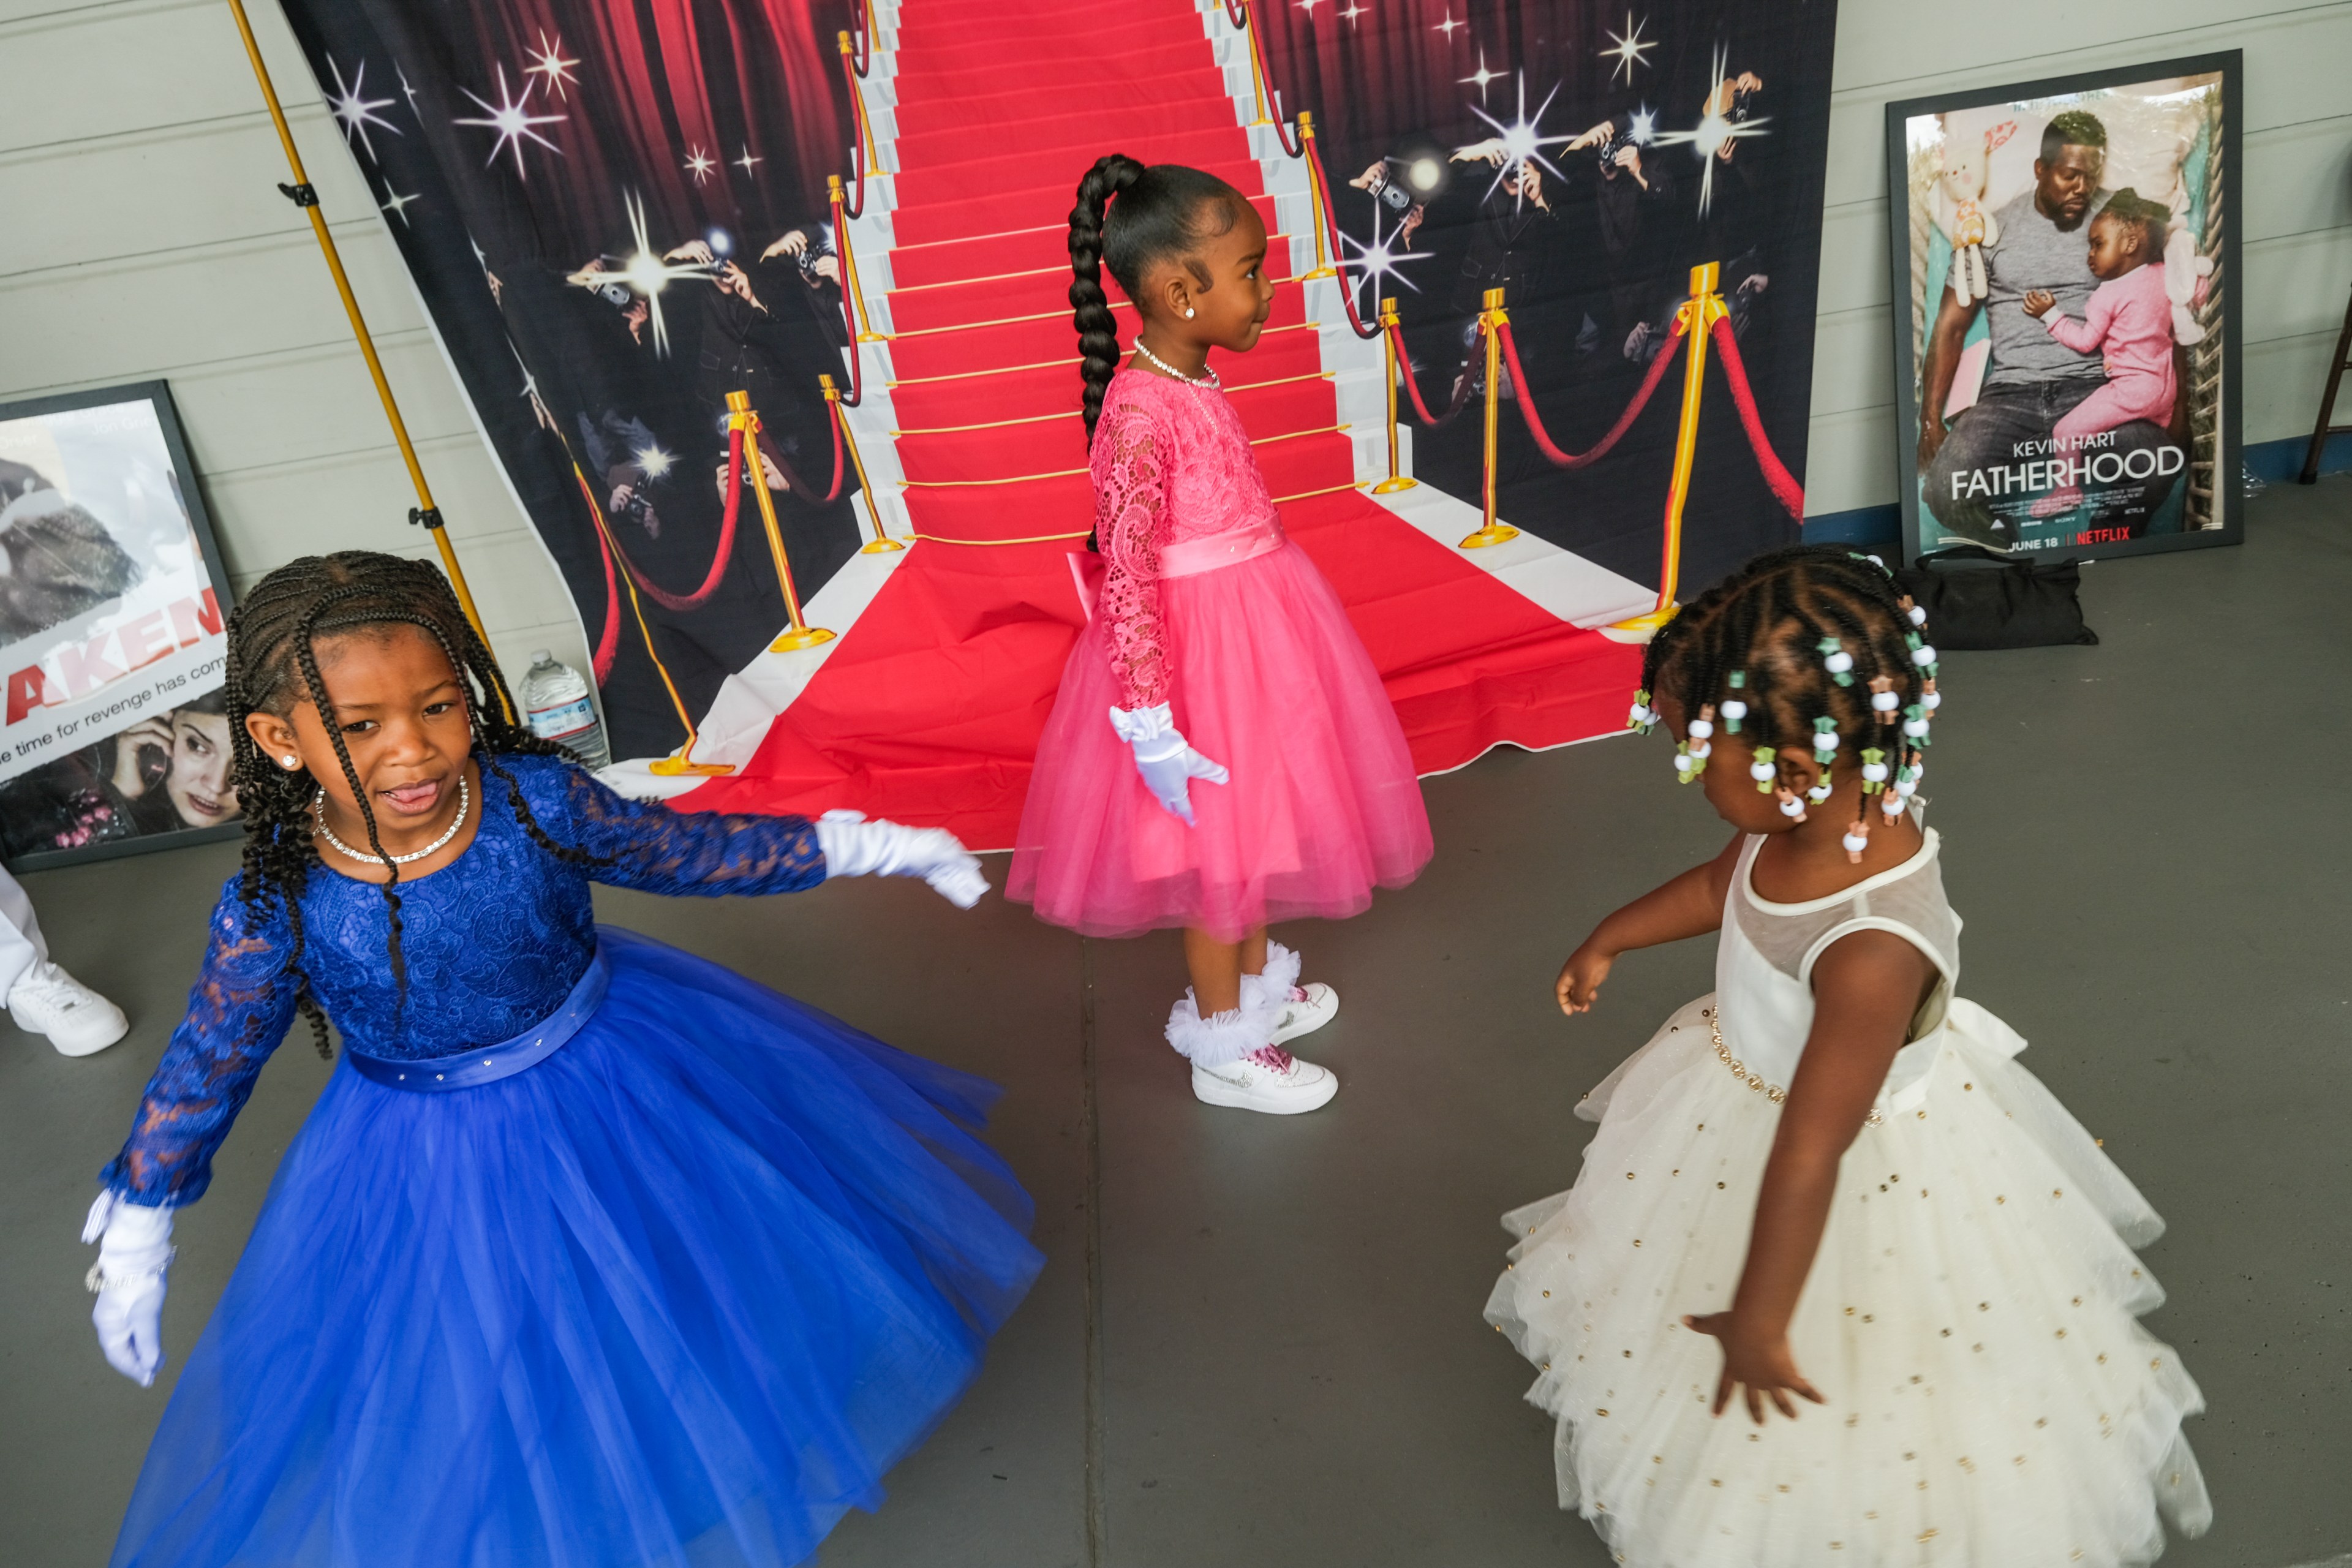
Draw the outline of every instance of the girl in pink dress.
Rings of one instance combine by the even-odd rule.
[[[1249,202],[1225,182],[1196,170],[1110,155],[1082,181],[1068,237],[1097,509],[1098,590],[1042,739],[1008,882],[1008,896],[1033,903],[1040,918],[1100,938],[1181,926],[1192,987],[1171,1013],[1166,1037],[1192,1064],[1194,1094],[1204,1102],[1286,1115],[1317,1109],[1337,1093],[1336,1077],[1281,1048],[1337,1013],[1329,986],[1300,986],[1298,955],[1265,936],[1268,921],[1349,916],[1368,907],[1373,888],[1411,881],[1431,855],[1431,835],[1409,751],[1378,674],[1329,585],[1302,552],[1290,546],[1242,424],[1205,363],[1210,347],[1243,352],[1255,344],[1271,306],[1265,226]],[[1099,274],[1105,262],[1141,318],[1133,354],[1125,368]]]
[[[2081,444],[2088,438],[2137,420],[2166,426],[2170,420],[2177,395],[2170,302],[2154,228],[2168,214],[2128,189],[2115,194],[2090,226],[2088,267],[2103,281],[2085,304],[2084,319],[2079,323],[2056,310],[2054,295],[2043,290],[2028,290],[2021,303],[2058,342],[2080,353],[2102,353],[2107,381],[2054,423],[2055,452],[2088,459]],[[2041,519],[2071,510],[2084,500],[2081,486],[2067,482],[2033,503],[2031,515]]]

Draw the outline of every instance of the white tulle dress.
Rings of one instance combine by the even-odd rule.
[[[1559,1500],[1593,1522],[1620,1562],[1649,1568],[1923,1568],[2144,1564],[2163,1549],[2159,1514],[2188,1535],[2210,1523],[2210,1505],[2180,1425],[2203,1401],[2178,1358],[2135,1321],[2162,1297],[2131,1249],[2160,1234],[2162,1220],[2055,1098],[2014,1059],[2025,1042],[1986,1010],[1954,995],[1960,921],[1945,900],[1933,831],[1910,860],[1833,897],[1794,905],[1764,901],[1749,883],[1759,837],[1744,847],[1722,924],[1715,994],[1689,1003],[1578,1107],[1599,1124],[1574,1188],[1504,1216],[1517,1242],[1486,1311],[1541,1373],[1527,1397],[1555,1416]],[[1841,1169],[1840,1187],[1789,1334],[1797,1366],[1828,1400],[1756,1426],[1738,1404],[1710,1417],[1722,1352],[1680,1319],[1727,1308],[1740,1275],[1780,1104],[1811,1029],[1811,966],[1841,936],[1874,928],[1904,936],[1929,957],[1942,976]]]

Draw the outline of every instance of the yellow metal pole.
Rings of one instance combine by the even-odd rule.
[[[313,188],[310,184],[257,41],[242,0],[229,0],[230,7],[293,176],[293,184],[279,187],[308,216],[389,422],[419,502],[410,520],[425,527],[436,545],[444,568],[467,618],[487,647],[488,635],[430,489]]]
[[[833,631],[807,626],[789,564],[773,502],[760,458],[758,442],[761,422],[750,406],[748,392],[738,391],[726,394],[730,429],[741,431],[745,458],[745,469],[749,473],[788,613],[789,627],[770,645],[769,652],[784,652],[814,647],[835,638]]]
[[[733,772],[732,764],[693,762],[690,755],[698,739],[698,730],[652,639],[633,578],[593,493],[575,458],[572,463],[575,479],[610,559],[609,563],[626,588],[634,616],[647,651],[686,731],[686,741],[677,753],[649,763],[648,771],[661,776],[712,776]]]
[[[865,171],[867,175],[887,175],[889,172],[881,165],[864,95],[854,68],[854,47],[851,33],[840,30],[837,35],[839,53],[853,65],[847,75],[858,130],[868,165]]]
[[[1259,30],[1255,13],[1255,0],[1242,0],[1247,45],[1251,62],[1255,105],[1255,118],[1249,123],[1253,126],[1268,126],[1276,123],[1270,112],[1265,65],[1259,41]]]
[[[1315,155],[1312,144],[1314,134],[1311,112],[1303,110],[1297,116],[1303,151],[1309,164],[1307,171],[1310,202],[1310,216],[1314,228],[1316,268],[1303,277],[1305,280],[1337,277],[1337,271],[1328,254],[1327,239],[1327,217],[1323,204],[1323,183],[1313,164]]]
[[[1676,445],[1665,516],[1658,603],[1650,613],[1616,625],[1619,629],[1653,631],[1672,618],[1676,608],[1682,522],[1695,457],[1709,327],[1728,313],[1717,291],[1720,264],[1710,262],[1691,268],[1689,278],[1690,298],[1676,314],[1687,340],[1685,370]]]
[[[1484,308],[1479,318],[1479,331],[1486,340],[1484,429],[1483,520],[1481,528],[1461,541],[1460,548],[1467,550],[1502,543],[1518,536],[1518,529],[1497,521],[1499,384],[1501,372],[1499,327],[1508,320],[1504,309],[1504,289],[1492,289],[1484,292]]]
[[[1400,321],[1394,300],[1383,300],[1380,310],[1387,378],[1386,389],[1388,462],[1388,478],[1371,488],[1375,495],[1399,492],[1417,486],[1416,479],[1401,475],[1398,397],[1397,389],[1400,366],[1395,346]]]
[[[832,416],[838,423],[842,439],[860,484],[876,537],[861,548],[861,553],[882,553],[903,550],[906,545],[887,536],[870,482],[865,470],[833,376],[820,374],[820,382]]]
[[[837,175],[828,175],[828,184],[836,248],[843,265],[842,284],[848,296],[856,329],[855,342],[872,342],[887,341],[884,335],[871,330],[858,282],[848,225],[844,208],[845,199],[842,178]]]

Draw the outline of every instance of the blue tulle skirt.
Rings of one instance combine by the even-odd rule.
[[[605,931],[611,990],[589,1023],[553,1057],[509,1079],[454,1093],[413,1094],[339,1068],[287,1156],[226,1294],[189,1358],[142,1470],[112,1562],[122,1568],[772,1568],[803,1562],[848,1508],[876,1506],[883,1473],[920,1441],[977,1373],[985,1340],[1024,1295],[1043,1261],[1025,1238],[1033,1206],[1006,1167],[969,1131],[996,1091],[982,1081],[907,1055],[719,966],[650,941]]]

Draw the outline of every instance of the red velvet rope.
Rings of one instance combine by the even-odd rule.
[[[1787,469],[1769,445],[1728,318],[1717,318],[1712,325],[1711,333],[1745,431],[1769,488],[1784,510],[1801,525],[1805,510],[1802,487]]]
[[[858,97],[861,89],[858,84],[859,71],[851,55],[841,55],[846,89],[851,97],[852,122],[853,131],[851,154],[856,200],[845,206],[848,216],[854,218],[862,216],[867,163],[867,154],[864,135],[866,118],[859,110]]]
[[[1239,0],[1221,0],[1229,20],[1236,29],[1245,28],[1247,24],[1246,6]]]
[[[1389,329],[1393,338],[1395,356],[1412,405],[1420,422],[1430,427],[1442,427],[1455,418],[1467,402],[1471,377],[1458,374],[1452,399],[1443,416],[1432,416],[1419,390],[1402,337],[1401,323],[1393,323]]]
[[[1329,195],[1328,179],[1310,138],[1305,141],[1309,152],[1307,160],[1308,178],[1313,187],[1318,217],[1331,254],[1333,265],[1341,271],[1336,279],[1351,328],[1360,340],[1371,340],[1381,335],[1380,326],[1366,327],[1357,309],[1353,288],[1345,275],[1344,263],[1340,261],[1339,231]]]
[[[619,588],[612,553],[605,541],[601,504],[575,465],[575,477],[590,510],[604,564],[607,601],[604,623],[591,659],[594,675],[600,686],[609,678],[616,655],[619,632]]]
[[[1517,395],[1516,401],[1531,436],[1543,455],[1556,466],[1570,469],[1587,466],[1606,455],[1623,437],[1649,402],[1685,342],[1685,331],[1678,323],[1655,358],[1639,389],[1616,422],[1596,445],[1582,454],[1567,454],[1551,440],[1535,408],[1528,383],[1519,365],[1510,324],[1507,319],[1499,327],[1503,354]]]
[[[730,431],[728,480],[721,531],[712,563],[702,584],[690,595],[681,595],[667,591],[650,580],[620,546],[617,539],[610,539],[610,548],[632,580],[660,605],[675,612],[699,609],[716,592],[730,560],[738,517],[743,455],[740,431]]]

